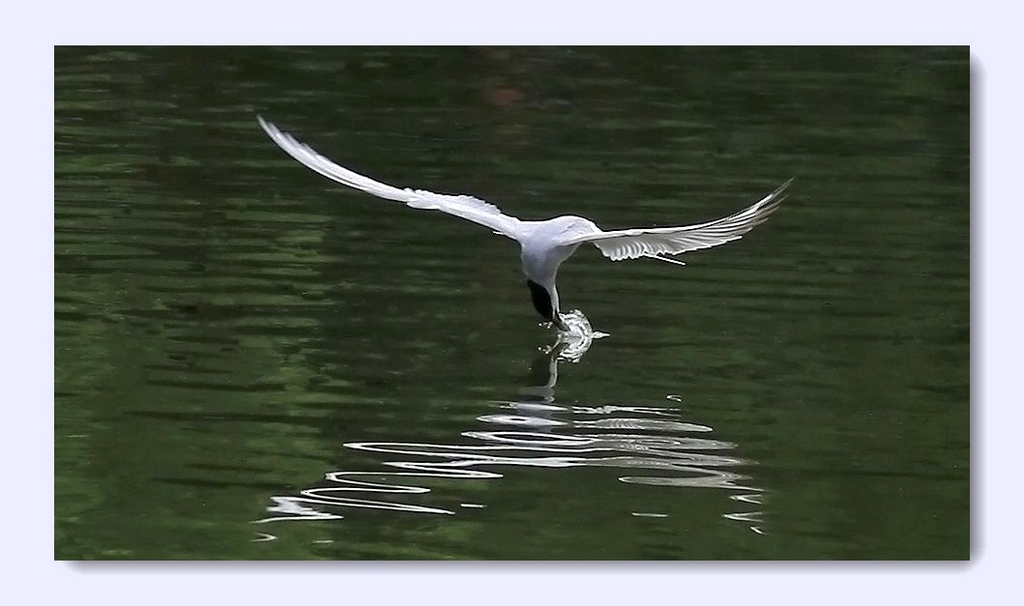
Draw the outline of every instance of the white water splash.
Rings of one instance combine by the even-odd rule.
[[[566,361],[577,362],[590,347],[594,340],[608,336],[610,334],[594,330],[585,315],[577,308],[564,313],[560,313],[559,317],[569,330],[559,330],[556,342],[548,351],[558,349],[558,361]]]
[[[573,309],[565,313],[560,313],[559,317],[569,330],[567,331],[560,331],[560,336],[564,335],[571,338],[576,338],[595,339],[609,336],[608,333],[593,330],[591,324],[583,312],[577,309]]]

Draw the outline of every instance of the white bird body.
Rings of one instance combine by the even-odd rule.
[[[581,217],[571,216],[561,216],[543,221],[525,221],[520,223],[523,227],[520,238],[522,268],[530,289],[535,309],[544,317],[563,329],[558,317],[559,301],[555,283],[558,267],[573,254],[579,246],[581,242],[574,242],[574,238],[601,231],[592,221]]]
[[[559,266],[574,253],[580,244],[574,238],[600,232],[594,223],[584,218],[572,216],[560,216],[544,221],[529,221],[521,222],[523,229],[517,239],[521,246],[521,255],[525,274],[530,278],[540,281],[554,274]]]
[[[716,246],[737,239],[767,219],[785,198],[784,191],[792,179],[756,203],[732,215],[702,224],[677,227],[639,228],[605,231],[585,217],[566,215],[544,220],[522,220],[504,213],[496,206],[472,196],[441,194],[408,188],[401,189],[381,183],[338,165],[258,116],[259,124],[272,140],[288,154],[309,168],[334,181],[381,198],[402,202],[415,209],[438,210],[486,226],[496,233],[517,241],[521,247],[522,270],[527,280],[534,306],[540,315],[562,330],[567,330],[559,315],[559,301],[555,283],[558,268],[582,243],[591,242],[607,257],[613,260],[648,258],[678,264],[685,263],[665,256]]]

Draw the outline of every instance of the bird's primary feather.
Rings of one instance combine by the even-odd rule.
[[[503,213],[497,206],[472,196],[439,194],[420,189],[398,188],[379,182],[340,166],[317,152],[312,148],[258,116],[259,123],[268,136],[289,155],[307,167],[324,176],[337,182],[381,198],[402,202],[415,209],[438,210],[488,227],[501,234],[515,239],[518,230],[519,220]]]
[[[719,245],[738,239],[768,218],[785,198],[784,191],[793,179],[789,179],[776,190],[748,208],[723,218],[700,224],[677,227],[625,229],[580,235],[574,238],[572,243],[592,242],[607,257],[614,261],[644,257],[653,257],[668,261],[661,255],[674,255]]]

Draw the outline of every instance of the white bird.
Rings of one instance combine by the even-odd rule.
[[[371,179],[340,166],[258,116],[259,123],[268,136],[289,155],[307,167],[334,181],[381,198],[402,202],[415,209],[438,210],[480,224],[520,243],[522,266],[536,311],[560,330],[569,330],[560,317],[559,299],[555,282],[559,266],[574,253],[581,244],[592,243],[610,260],[648,258],[682,265],[685,263],[665,257],[716,246],[738,239],[768,218],[785,198],[784,192],[792,178],[753,205],[731,215],[709,222],[687,226],[639,228],[604,231],[587,218],[569,215],[543,220],[522,220],[504,213],[496,206],[473,196],[441,194],[419,189],[397,188]]]

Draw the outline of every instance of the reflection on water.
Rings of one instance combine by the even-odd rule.
[[[430,489],[420,485],[427,477],[468,481],[503,479],[502,468],[527,467],[556,470],[579,467],[604,467],[618,470],[621,483],[682,488],[719,488],[735,492],[729,497],[745,510],[722,514],[725,518],[744,523],[755,533],[762,534],[762,490],[750,484],[751,477],[738,471],[755,462],[729,454],[738,444],[709,437],[712,426],[681,420],[679,408],[612,404],[591,406],[558,404],[555,395],[559,361],[578,361],[594,337],[592,333],[569,333],[569,338],[587,343],[575,357],[566,357],[564,352],[579,345],[562,338],[534,361],[531,374],[538,378],[514,400],[493,403],[491,411],[475,418],[481,427],[460,432],[466,443],[348,442],[346,448],[383,455],[382,465],[398,471],[362,470],[336,470],[324,474],[328,485],[302,490],[296,495],[273,496],[268,516],[256,523],[290,520],[315,520],[342,519],[344,509],[359,508],[418,514],[456,515],[458,510],[429,504]],[[635,517],[669,517],[665,511],[630,511]],[[486,508],[488,503],[459,502],[459,509]],[[274,538],[272,534],[260,533],[257,542]],[[679,396],[669,395],[667,399],[681,402]]]

